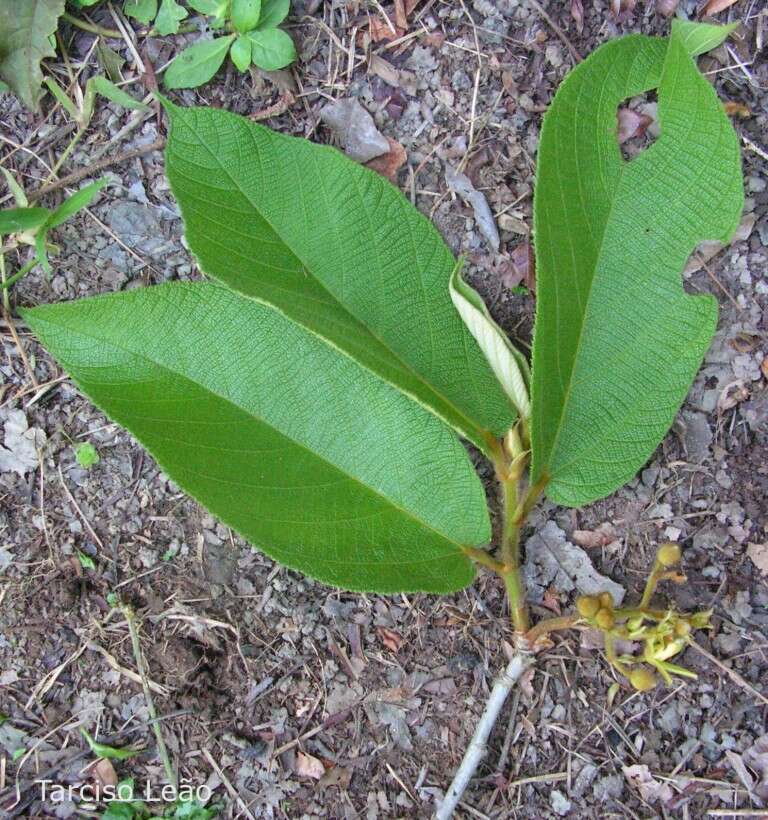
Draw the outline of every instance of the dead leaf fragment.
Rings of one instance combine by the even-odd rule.
[[[390,148],[389,142],[377,129],[370,113],[366,111],[356,98],[344,98],[325,105],[320,112],[320,118],[328,125],[342,145],[345,153],[353,160],[363,163],[388,152]]]
[[[571,0],[570,7],[570,14],[576,25],[577,31],[580,35],[583,31],[584,23],[584,12],[582,0]]]
[[[630,786],[638,790],[642,799],[649,803],[661,802],[663,806],[674,798],[674,792],[668,784],[655,779],[651,774],[647,765],[641,764],[630,766],[623,766],[623,772]]]
[[[735,101],[727,101],[723,103],[723,107],[727,115],[737,117],[741,119],[749,119],[752,115],[752,111],[743,103]]]
[[[762,574],[768,578],[768,544],[749,543],[747,547],[747,555]]]
[[[319,780],[325,775],[325,768],[319,759],[303,752],[299,751],[296,756],[296,774],[301,777],[306,777]]]
[[[494,251],[498,251],[500,246],[500,238],[494,217],[486,198],[484,194],[476,190],[471,181],[465,174],[458,172],[449,165],[446,165],[446,181],[449,188],[472,207],[478,228]]]
[[[675,12],[679,4],[679,0],[657,0],[656,5],[656,12],[666,17],[671,17]]]
[[[46,441],[46,436],[44,432],[36,428],[30,428],[26,416],[22,410],[6,410],[0,417],[0,421],[4,421],[4,447],[0,446],[0,472],[15,472],[22,477],[32,470],[38,468],[38,450],[44,446]]]
[[[729,8],[731,6],[735,4],[736,0],[709,0],[702,9],[699,16],[714,15]]]
[[[401,635],[393,630],[383,627],[377,627],[376,631],[379,638],[387,649],[396,653],[402,647],[403,639]]]
[[[102,789],[106,786],[115,787],[118,782],[118,777],[111,760],[104,758],[99,758],[88,766],[85,771],[89,775],[93,778],[95,783]]]
[[[607,591],[611,593],[617,605],[621,603],[625,594],[623,587],[595,570],[587,553],[580,547],[568,541],[563,530],[550,520],[526,541],[526,559],[523,568],[523,575],[530,592],[531,599],[537,602],[541,602],[547,589],[551,586],[561,592],[570,592],[576,590],[581,594],[592,595]]]
[[[366,167],[387,178],[392,182],[396,180],[398,170],[407,162],[407,153],[404,147],[397,141],[391,138],[387,138],[390,147],[388,152],[380,156],[373,159],[366,163]]]
[[[605,522],[596,529],[592,531],[588,530],[575,530],[572,534],[572,540],[580,546],[588,548],[601,548],[613,543],[618,539],[613,525],[609,522]]]
[[[762,800],[768,800],[768,734],[764,734],[756,740],[753,746],[746,751],[742,756],[743,762],[759,775],[759,781],[755,787],[755,794]]]
[[[610,0],[610,6],[611,14],[616,18],[626,18],[630,16],[634,10],[636,4],[636,0]]]
[[[513,248],[509,257],[509,264],[505,270],[501,272],[501,278],[503,283],[511,289],[522,284],[532,292],[535,292],[535,257],[533,247],[530,242],[522,242]]]
[[[654,122],[653,118],[646,114],[642,114],[626,107],[620,107],[617,111],[618,135],[618,140],[619,144],[623,144],[631,139],[643,136],[649,127]]]

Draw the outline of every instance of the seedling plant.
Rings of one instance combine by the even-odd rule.
[[[209,81],[221,67],[228,54],[238,70],[245,73],[252,64],[267,71],[282,68],[296,60],[295,46],[289,35],[278,27],[289,13],[290,0],[123,0],[123,12],[141,25],[153,25],[148,33],[161,36],[198,31],[198,25],[185,23],[191,14],[202,16],[213,37],[205,37],[181,51],[168,67],[164,79],[168,89],[196,87]],[[66,10],[66,0],[35,0],[34,4],[15,0],[0,0],[0,91],[10,89],[31,109],[37,108],[43,92],[42,60],[55,54],[57,29],[61,20],[93,33],[108,37],[122,37],[120,30],[106,29],[82,19],[78,14],[98,5],[103,0],[71,0],[72,13]],[[124,105],[126,94],[101,77],[95,90]],[[61,96],[48,81],[47,85],[61,103]]]
[[[534,224],[537,271],[537,310],[531,366],[493,320],[434,227],[387,181],[329,148],[279,134],[224,111],[164,104],[171,127],[166,153],[167,173],[182,212],[188,244],[212,282],[175,283],[22,311],[27,323],[96,405],[134,434],[179,485],[274,559],[329,584],[356,591],[450,593],[472,583],[478,563],[501,576],[506,589],[518,653],[499,680],[438,817],[449,818],[477,765],[506,694],[555,630],[590,626],[603,633],[608,663],[638,691],[694,674],[674,661],[696,629],[707,627],[709,612],[684,613],[652,601],[659,582],[680,579],[680,546],[661,544],[640,602],[620,608],[608,593],[578,598],[573,614],[532,624],[520,567],[520,541],[530,513],[542,498],[574,508],[607,496],[633,477],[664,438],[689,388],[717,325],[717,304],[711,296],[686,294],[680,272],[698,241],[731,238],[744,204],[738,142],[714,90],[696,68],[695,56],[722,42],[729,29],[676,21],[669,39],[631,35],[603,45],[567,76],[545,116],[538,153]],[[622,158],[616,136],[616,110],[625,99],[657,89],[661,137],[630,162]],[[494,544],[485,491],[459,436],[491,462],[498,483],[500,522]],[[636,640],[643,648],[633,656],[615,652],[617,638]]]

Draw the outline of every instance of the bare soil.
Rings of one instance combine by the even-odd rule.
[[[42,800],[36,778],[76,785],[93,759],[77,727],[84,726],[103,743],[147,747],[139,756],[113,763],[120,777],[162,785],[163,776],[125,620],[110,602],[116,593],[139,613],[141,644],[165,741],[181,778],[212,789],[222,817],[429,818],[458,765],[512,637],[501,584],[483,570],[473,586],[451,597],[356,595],[334,590],[275,565],[181,493],[131,436],[92,407],[14,315],[0,325],[0,427],[18,410],[39,433],[39,465],[24,474],[0,473],[0,720],[0,812],[9,817],[99,816],[76,803]],[[675,426],[639,477],[608,499],[574,512],[545,505],[533,520],[536,529],[554,521],[572,541],[601,526],[612,535],[587,551],[596,568],[638,596],[658,542],[670,538],[683,544],[687,584],[661,590],[681,608],[713,608],[713,630],[695,638],[711,657],[689,648],[681,661],[699,677],[643,696],[628,690],[582,633],[562,633],[508,705],[461,811],[464,817],[576,818],[737,816],[768,804],[768,744],[766,724],[768,649],[768,422],[768,192],[767,188],[768,64],[757,46],[768,39],[768,17],[758,1],[740,0],[716,19],[743,21],[738,36],[700,63],[734,114],[743,147],[747,207],[756,220],[750,234],[684,280],[690,292],[711,292],[722,306],[718,336]],[[354,96],[371,112],[382,134],[401,143],[408,156],[395,181],[470,262],[469,274],[502,326],[522,343],[529,342],[536,296],[515,288],[514,252],[529,241],[536,152],[542,114],[575,58],[628,32],[664,33],[669,23],[646,1],[616,19],[604,0],[585,0],[582,29],[565,3],[524,0],[417,1],[402,37],[368,45],[360,39],[381,16],[377,3],[298,1],[288,21],[301,55],[292,70],[241,76],[231,66],[206,87],[173,95],[181,103],[209,104],[259,118],[272,128],[326,142],[332,140],[318,113],[328,99]],[[56,231],[60,250],[50,282],[37,270],[13,288],[14,308],[200,276],[182,242],[182,226],[163,171],[163,156],[158,150],[108,167],[111,184],[95,206]],[[70,137],[69,119],[47,99],[40,115],[0,97],[0,162],[34,191]],[[84,139],[61,170],[65,175],[164,137],[164,122],[155,110],[139,117],[102,101]],[[466,174],[487,197],[501,230],[501,251],[492,252],[469,209],[447,189],[444,164],[458,164],[467,152]],[[91,34],[63,28],[71,65],[84,78],[99,70]],[[193,35],[135,41],[145,65],[160,69]],[[146,94],[134,51],[125,40],[110,40],[133,94]],[[573,595],[550,585],[535,613],[568,612]],[[76,463],[72,442],[94,442],[102,461],[87,471]],[[397,69],[397,86],[383,80],[373,56]],[[696,3],[682,0],[678,10],[693,17]],[[92,18],[112,27],[106,9]],[[490,469],[479,465],[492,493]]]

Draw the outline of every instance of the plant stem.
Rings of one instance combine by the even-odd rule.
[[[34,258],[20,269],[13,275],[6,279],[4,269],[3,272],[2,281],[0,285],[4,293],[4,304],[8,295],[9,289],[16,282],[22,278],[37,265],[40,261],[39,257],[35,256]],[[5,309],[9,310],[9,306]]]
[[[526,639],[532,646],[537,639],[551,632],[563,630],[571,628],[577,625],[582,619],[576,614],[572,615],[549,618],[539,622],[526,633]]]
[[[107,38],[118,39],[122,38],[122,33],[114,29],[104,28],[95,24],[82,20],[67,12],[63,12],[62,19],[79,28],[87,32]]]
[[[520,633],[528,632],[529,621],[525,590],[521,577],[519,547],[521,522],[516,515],[517,508],[518,482],[513,478],[501,482],[503,506],[503,515],[501,555],[504,568],[502,573],[509,601],[511,618],[516,631]]]
[[[485,709],[479,721],[461,764],[446,794],[435,815],[436,820],[450,820],[459,803],[464,792],[487,750],[487,742],[492,729],[511,690],[523,673],[532,664],[532,657],[526,654],[517,654],[510,662],[504,672],[499,675],[495,682]]]
[[[128,625],[133,652],[142,684],[153,731],[156,738],[158,749],[169,782],[175,789],[177,782],[176,775],[170,760],[157,716],[145,668],[144,660],[140,645],[138,630],[136,625],[134,609],[126,604],[122,604],[121,609]]]
[[[9,290],[7,284],[5,261],[5,254],[0,250],[0,282],[3,292],[3,305],[4,311],[8,314],[10,314],[10,301]]]

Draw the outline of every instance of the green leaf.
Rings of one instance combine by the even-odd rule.
[[[471,582],[474,572],[461,547],[487,543],[490,529],[483,488],[461,443],[447,427],[391,386],[278,311],[215,284],[173,283],[71,303],[47,305],[22,312],[31,328],[93,402],[140,440],[172,479],[260,549],[282,563],[338,587],[385,592],[412,590],[443,592],[460,588]]]
[[[109,184],[109,180],[104,178],[82,188],[63,202],[60,206],[51,213],[44,226],[45,230],[49,230],[57,227],[76,213],[84,208],[89,206],[99,191]]]
[[[125,0],[124,7],[125,14],[132,17],[142,24],[147,25],[154,19],[157,14],[158,8],[158,0]]]
[[[200,42],[189,47],[180,53],[173,61],[165,72],[164,82],[167,88],[172,89],[197,87],[211,79],[222,65],[234,36],[230,35]]]
[[[216,16],[222,14],[227,4],[226,0],[187,0],[189,6],[194,10],[202,14]]]
[[[726,25],[720,25],[677,20],[674,25],[686,51],[694,57],[707,52],[719,46],[739,26],[738,22]]]
[[[276,70],[284,67],[295,61],[296,57],[295,45],[289,35],[280,29],[272,28],[273,29],[258,30],[247,32],[252,44],[252,60],[254,64],[263,69],[269,71]]]
[[[98,452],[93,444],[89,442],[83,442],[75,445],[75,456],[78,463],[83,468],[87,469],[99,463],[100,459]]]
[[[482,354],[457,315],[447,289],[456,262],[433,226],[387,181],[332,148],[275,133],[244,118],[220,110],[177,107],[165,102],[171,124],[166,154],[166,171],[185,223],[186,238],[203,271],[242,293],[275,307],[424,406],[486,451],[488,431],[503,436],[514,419],[514,412]]]
[[[247,37],[240,35],[232,44],[230,52],[230,56],[234,64],[240,72],[245,72],[251,64],[251,42]]]
[[[3,174],[16,204],[20,208],[24,208],[28,207],[28,200],[26,194],[13,175],[7,168],[3,167],[0,170]]]
[[[0,211],[0,237],[23,232],[36,230],[46,223],[51,213],[48,209],[40,207],[28,207],[26,208],[19,208],[7,209]]]
[[[128,94],[105,77],[100,75],[90,79],[88,83],[93,85],[95,92],[115,103],[128,109],[135,110],[147,109],[148,107],[138,100]]]
[[[180,22],[188,16],[188,11],[184,8],[175,0],[162,0],[154,25],[157,33],[164,36],[178,33]]]
[[[241,33],[248,32],[255,28],[259,21],[261,9],[261,0],[232,0],[231,20],[235,30]]]
[[[523,354],[514,347],[509,339],[492,318],[479,294],[461,279],[461,264],[458,263],[450,280],[450,295],[454,305],[465,324],[483,352],[499,382],[515,407],[519,417],[526,420],[530,418],[529,383],[530,379],[529,366]]]
[[[738,140],[715,93],[686,52],[678,24],[668,41],[636,35],[606,43],[575,69],[562,84],[544,120],[540,143],[534,209],[537,268],[537,315],[533,357],[532,414],[533,480],[549,475],[548,495],[556,502],[575,507],[605,496],[629,480],[649,457],[670,426],[709,345],[717,320],[717,305],[713,296],[687,296],[680,281],[684,262],[701,239],[728,240],[739,222],[743,199]],[[616,109],[623,100],[658,87],[661,138],[630,162],[623,161],[616,138]]]
[[[79,550],[77,552],[79,562],[82,568],[85,569],[95,571],[96,567],[95,563],[91,557]]]
[[[55,49],[50,40],[57,28],[59,18],[64,12],[65,0],[0,0],[0,77],[29,108],[38,109],[43,78],[40,64],[42,60],[55,54]]]
[[[289,13],[290,5],[290,0],[262,0],[261,16],[259,17],[258,29],[263,30],[276,27],[282,22]]]
[[[91,750],[97,757],[120,760],[127,759],[141,753],[144,749],[122,748],[117,748],[97,742],[84,727],[80,727],[80,731]]]

